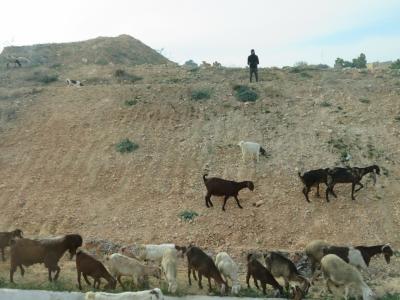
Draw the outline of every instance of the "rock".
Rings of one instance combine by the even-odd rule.
[[[253,206],[258,207],[264,204],[265,202],[262,200],[260,200],[258,201],[254,203],[253,202]]]

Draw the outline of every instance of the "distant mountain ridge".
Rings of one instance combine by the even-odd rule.
[[[139,65],[142,64],[166,64],[172,62],[153,49],[136,39],[128,35],[121,35],[116,37],[100,37],[84,41],[67,43],[58,43],[40,44],[28,46],[13,46],[5,47],[0,55],[0,59],[4,59],[11,56],[16,57],[27,57],[33,65],[84,64],[97,64],[101,65],[114,64]]]

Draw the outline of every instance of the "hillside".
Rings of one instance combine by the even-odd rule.
[[[0,74],[0,230],[22,228],[27,236],[45,236],[71,232],[80,232],[86,238],[105,239],[123,244],[174,242],[178,244],[194,243],[215,252],[223,249],[238,257],[250,249],[284,249],[292,251],[302,250],[309,240],[322,238],[336,244],[372,244],[389,242],[398,250],[400,246],[399,162],[400,110],[400,73],[384,68],[376,71],[299,69],[260,69],[260,83],[251,85],[260,95],[255,103],[241,103],[235,97],[233,89],[234,84],[247,84],[247,69],[212,68],[188,70],[174,65],[142,66],[107,66],[90,64],[73,67],[25,67],[6,70]],[[329,203],[310,192],[311,204],[305,201],[297,172],[342,164],[346,158],[350,165],[362,166],[378,164],[383,172],[374,186],[370,177],[364,177],[365,188],[356,194],[356,201],[350,199],[350,185],[338,185],[335,189],[339,197]],[[202,179],[203,173],[234,180],[253,180],[256,186],[254,193],[244,189],[239,196],[243,209],[239,209],[233,199],[228,201],[226,213],[221,211],[222,199],[213,198],[214,208],[206,208],[204,202],[205,190]],[[258,163],[242,161],[240,149],[236,144],[241,140],[255,141],[264,145],[269,155]],[[127,137],[140,146],[134,152],[122,154],[116,151],[116,144]],[[200,215],[192,222],[182,222],[178,215],[187,210],[193,210]],[[86,85],[80,88],[67,87],[64,81],[67,77],[83,80]],[[200,101],[192,100],[191,93],[201,90],[210,93],[211,99]],[[386,291],[398,291],[398,281],[382,281]],[[390,277],[399,277],[398,265],[390,265]],[[387,279],[387,265],[373,269]],[[262,199],[266,203],[258,208],[252,204]],[[51,81],[43,80],[43,74],[52,74]],[[119,73],[125,74],[123,78],[115,77]],[[75,275],[71,264],[71,279]]]
[[[111,64],[137,65],[142,64],[163,64],[170,63],[170,61],[140,41],[128,35],[121,35],[117,37],[100,37],[85,41],[69,43],[63,43],[41,44],[29,46],[17,46],[5,47],[0,56],[0,61],[9,56],[20,57],[26,57],[31,61],[30,65],[48,65],[53,66],[62,65],[69,66],[73,65],[92,64],[104,65]]]

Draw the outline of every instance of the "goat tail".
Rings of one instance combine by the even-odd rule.
[[[207,173],[203,175],[203,180],[205,184],[207,182],[207,178],[205,178],[209,175]]]

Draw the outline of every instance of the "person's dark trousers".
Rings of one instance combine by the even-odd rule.
[[[258,81],[258,69],[256,68],[250,68],[250,82],[252,82],[252,78],[253,74],[254,73],[256,81],[257,83]]]

